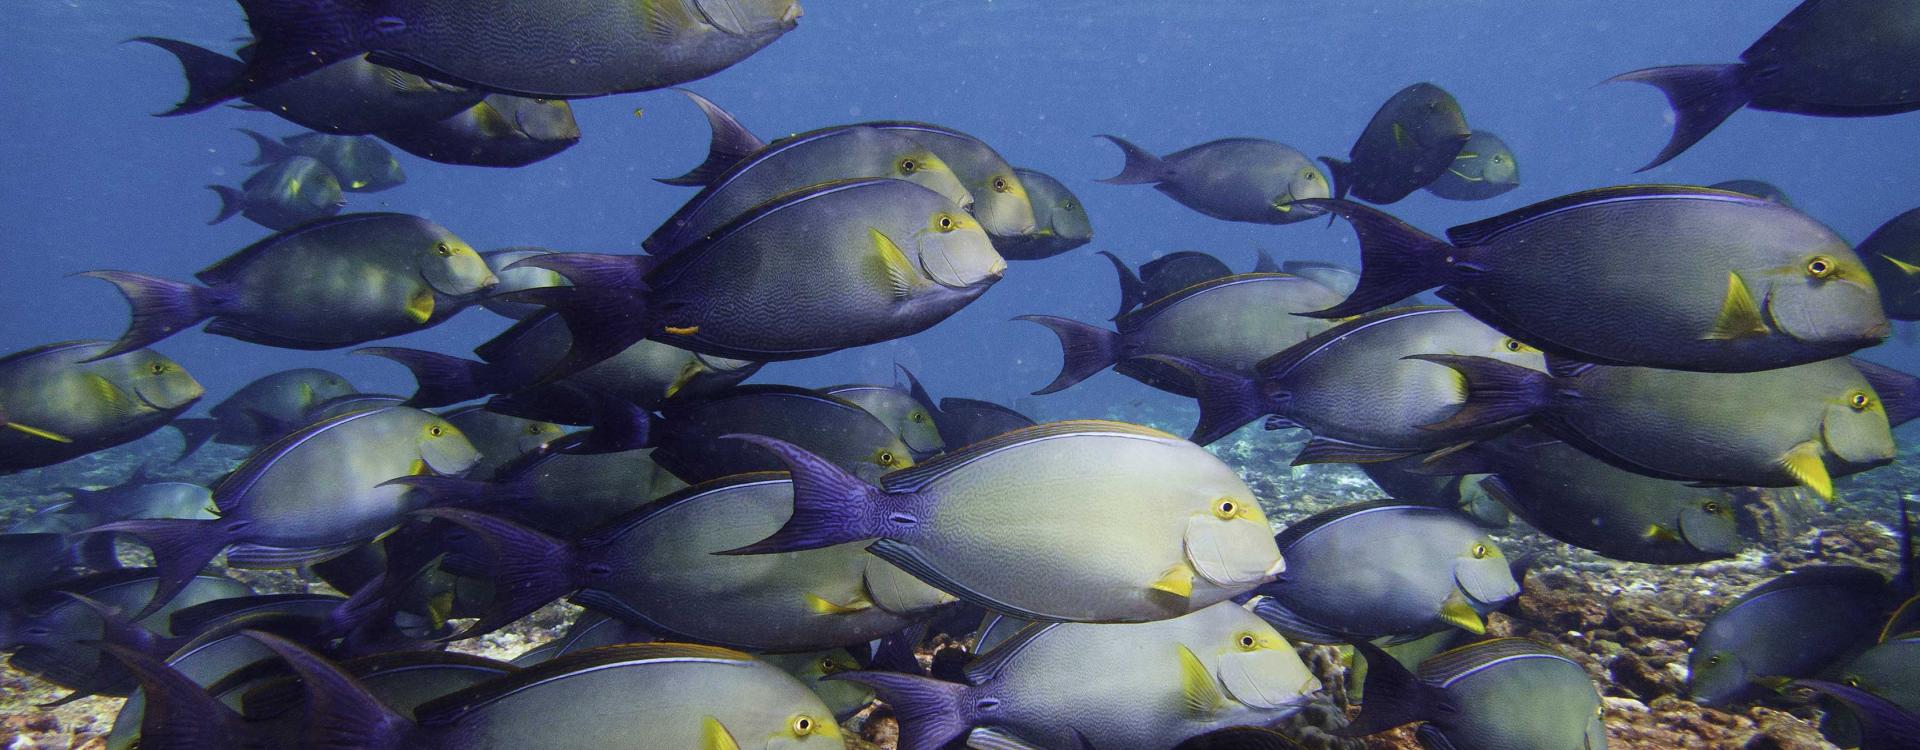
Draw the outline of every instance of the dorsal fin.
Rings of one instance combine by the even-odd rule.
[[[1408,316],[1454,312],[1459,312],[1458,308],[1443,306],[1418,306],[1381,309],[1357,316],[1310,337],[1257,363],[1254,369],[1259,379],[1274,379],[1282,377],[1317,352],[1346,336],[1384,322]]]
[[[1423,507],[1389,500],[1376,500],[1340,506],[1321,511],[1299,521],[1288,525],[1276,538],[1276,544],[1283,552],[1310,534],[1335,522],[1359,513],[1389,508],[1400,508]]]
[[[990,454],[1021,444],[1076,434],[1112,434],[1149,439],[1182,442],[1180,438],[1145,426],[1122,422],[1102,420],[1071,420],[1041,424],[1019,429],[935,458],[916,466],[889,473],[881,478],[881,488],[889,493],[904,493],[917,491],[939,477]]]
[[[1497,662],[1517,658],[1553,658],[1573,663],[1568,657],[1550,647],[1529,639],[1508,637],[1482,641],[1455,648],[1430,657],[1419,665],[1418,674],[1422,681],[1435,686],[1443,686]]]
[[[707,185],[746,158],[766,147],[764,142],[748,130],[729,113],[711,101],[689,90],[679,89],[706,115],[712,132],[708,156],[702,163],[683,175],[675,178],[656,178],[658,182],[671,185],[694,187]]]
[[[1555,198],[1524,207],[1490,218],[1454,227],[1447,231],[1448,240],[1457,247],[1469,247],[1489,244],[1500,234],[1548,215],[1577,207],[1617,201],[1666,198],[1692,198],[1727,201],[1772,206],[1777,205],[1753,196],[1730,191],[1691,186],[1655,184],[1616,186],[1583,191]]]
[[[445,725],[474,710],[479,709],[528,688],[562,678],[577,672],[617,665],[689,660],[746,665],[755,662],[750,655],[726,648],[682,643],[643,643],[605,646],[571,653],[442,697],[416,707],[415,714],[422,725]]]

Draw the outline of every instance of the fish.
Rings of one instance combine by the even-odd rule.
[[[444,119],[381,130],[376,134],[387,143],[417,157],[444,164],[504,168],[522,167],[548,159],[576,145],[583,137],[567,100],[513,96],[495,93]]]
[[[68,544],[65,534],[25,530],[15,527],[0,534],[0,617],[20,602],[23,596],[68,577],[70,565],[66,555]]]
[[[571,285],[563,276],[551,270],[529,266],[507,270],[508,266],[526,258],[556,252],[542,247],[524,246],[506,248],[480,253],[500,282],[494,289],[494,293],[502,294],[525,289],[565,286]],[[522,320],[546,311],[538,305],[508,302],[489,298],[480,302],[486,309],[509,319]]]
[[[1749,179],[1736,179],[1713,184],[1708,187],[1715,189],[1743,193],[1789,206],[1794,204],[1782,189],[1771,183],[1765,181]]]
[[[1674,117],[1673,135],[1657,156],[1638,171],[1647,171],[1679,156],[1742,108],[1824,117],[1873,117],[1920,110],[1920,31],[1913,24],[1910,7],[1873,0],[1804,0],[1742,53],[1738,64],[1668,66],[1642,69],[1612,77],[1607,82],[1638,82],[1656,87],[1668,98]]]
[[[1421,354],[1414,358],[1452,367],[1465,377],[1467,397],[1457,412],[1432,426],[1436,431],[1485,429],[1526,423],[1618,468],[1652,477],[1740,487],[1806,487],[1824,499],[1833,497],[1832,477],[1847,476],[1891,463],[1895,455],[1889,413],[1910,414],[1912,403],[1888,402],[1873,389],[1872,379],[1844,358],[1760,372],[1706,373],[1635,367],[1612,367],[1548,359],[1549,374],[1480,357]],[[1767,412],[1757,415],[1750,406],[1755,402],[1768,404]]]
[[[1208,280],[1125,313],[1116,319],[1115,331],[1056,316],[1022,315],[1014,319],[1040,324],[1058,337],[1062,350],[1061,373],[1034,395],[1055,394],[1109,367],[1149,386],[1179,395],[1192,396],[1198,392],[1185,374],[1153,358],[1170,356],[1234,374],[1250,374],[1257,363],[1332,327],[1332,322],[1298,315],[1340,298],[1337,293],[1312,280],[1287,274],[1253,273]],[[1109,255],[1121,276],[1122,291],[1139,287],[1123,263]]]
[[[1509,527],[1513,514],[1482,487],[1481,482],[1488,477],[1483,473],[1471,473],[1455,476],[1434,473],[1435,461],[1430,461],[1428,456],[1415,456],[1393,461],[1357,464],[1358,468],[1387,496],[1403,503],[1455,510],[1464,514],[1484,528],[1499,529]],[[1447,459],[1461,452],[1448,453]]]
[[[203,602],[252,595],[248,586],[223,576],[195,575],[184,581],[168,605],[138,616],[128,614],[148,600],[160,582],[157,570],[130,567],[63,581],[26,597],[19,607],[1,614],[0,646],[12,652],[11,666],[76,691],[61,702],[92,694],[124,695],[134,687],[127,674],[102,654],[99,644],[105,642],[165,654],[193,633],[176,631],[169,624],[171,613]]]
[[[705,643],[743,650],[792,653],[860,645],[902,629],[952,598],[851,543],[775,557],[715,554],[753,542],[777,530],[792,512],[793,481],[775,473],[743,474],[687,488],[619,518],[572,541],[558,539],[498,518],[457,508],[432,508],[423,513],[458,524],[479,537],[493,554],[496,602],[465,635],[483,633],[501,627],[562,596],[638,627],[664,640]]]
[[[1890,319],[1905,321],[1920,321],[1920,207],[1903,213],[1885,222],[1857,246],[1856,251],[1865,264],[1879,290],[1883,308]]]
[[[317,160],[335,177],[341,190],[359,193],[380,192],[405,183],[406,177],[403,167],[378,140],[367,136],[337,135],[316,132],[302,133],[277,140],[248,129],[240,129],[242,133],[254,140],[258,148],[258,155],[247,165],[254,166],[272,164],[303,156]]]
[[[1431,306],[1383,310],[1354,318],[1259,361],[1248,374],[1217,369],[1192,360],[1163,357],[1156,361],[1186,373],[1195,389],[1202,414],[1190,438],[1203,445],[1213,443],[1263,415],[1274,415],[1266,424],[1271,429],[1299,426],[1314,434],[1293,463],[1369,463],[1401,459],[1491,436],[1505,430],[1490,426],[1461,430],[1428,428],[1455,413],[1470,395],[1460,377],[1417,357],[1436,352],[1468,353],[1494,358],[1517,369],[1545,370],[1544,357],[1536,350],[1489,327],[1457,308]]]
[[[1199,251],[1174,251],[1154,258],[1140,265],[1137,277],[1139,292],[1132,291],[1131,271],[1121,273],[1122,299],[1123,314],[1139,305],[1163,299],[1189,287],[1209,281],[1234,275],[1230,267],[1215,256]],[[1109,253],[1106,257],[1115,262],[1117,272],[1121,267],[1118,257]]]
[[[1467,470],[1482,475],[1474,483],[1537,530],[1553,539],[1618,560],[1666,565],[1698,563],[1733,557],[1747,546],[1739,531],[1734,509],[1752,500],[1758,489],[1692,486],[1675,480],[1654,478],[1618,468],[1531,428],[1524,429],[1481,443],[1441,460],[1447,471]]]
[[[316,4],[302,0],[248,0],[245,8],[256,42],[239,79],[221,90],[206,106],[230,97],[242,97],[301,77],[340,60],[366,54],[369,61],[432,79],[498,93],[553,98],[581,98],[658,89],[703,78],[743,60],[794,28],[802,11],[795,0],[667,0],[642,4],[589,0],[547,0],[503,10],[419,0],[378,8],[335,2]],[[566,37],[574,42],[559,47],[528,41]]]
[[[140,617],[166,603],[184,583],[224,550],[229,567],[276,569],[301,567],[336,557],[389,531],[424,499],[407,487],[387,484],[389,480],[430,471],[459,476],[479,461],[481,456],[455,426],[435,414],[404,407],[390,407],[348,414],[301,429],[257,451],[212,489],[219,520],[146,519],[118,521],[95,527],[89,533],[112,532],[133,536],[153,550],[162,581]]]
[[[684,481],[695,484],[734,474],[782,469],[785,465],[771,454],[743,442],[725,439],[729,434],[750,433],[786,440],[870,483],[889,472],[914,466],[916,452],[891,424],[850,399],[818,391],[783,385],[739,386],[722,395],[691,404],[678,404],[667,407],[657,428],[653,460]],[[936,431],[930,426],[914,434],[918,439]]]
[[[418,123],[436,122],[456,114],[478,102],[486,93],[448,84],[368,62],[364,55],[339,60],[308,74],[243,96],[244,102],[293,123],[318,132],[350,135],[367,134]],[[227,99],[226,92],[244,76],[246,62],[182,41],[146,35],[129,40],[155,46],[173,55],[181,66],[189,88],[180,104],[156,116],[169,117],[201,111]]]
[[[1883,631],[1881,640],[1851,659],[1831,682],[1852,690],[1860,691],[1890,705],[1894,713],[1920,714],[1920,653],[1920,632],[1911,631],[1900,633]],[[1871,714],[1886,714],[1885,710],[1871,705],[1872,701],[1855,698],[1851,701],[1830,690],[1822,692],[1844,705],[1850,703],[1850,723],[1830,714],[1822,730],[1834,742],[1844,747],[1873,747],[1861,742],[1863,730],[1874,731],[1868,726],[1885,720]]]
[[[1287,526],[1275,540],[1290,568],[1275,581],[1255,587],[1249,608],[1289,638],[1334,644],[1392,636],[1407,641],[1452,627],[1478,635],[1486,633],[1486,615],[1517,597],[1520,589],[1499,546],[1473,520],[1452,510],[1382,501],[1335,507]]]
[[[1035,216],[1036,230],[1027,235],[996,240],[996,248],[1007,260],[1036,260],[1055,256],[1088,244],[1095,237],[1090,218],[1082,201],[1057,179],[1040,171],[1024,168],[1015,168],[1014,173],[1025,188]]]
[[[940,400],[934,418],[942,439],[949,450],[959,449],[1016,430],[1036,425],[1035,420],[1009,407],[983,400],[957,397],[948,397]]]
[[[332,349],[415,331],[443,322],[498,282],[471,247],[447,230],[418,216],[387,213],[359,213],[312,222],[255,243],[195,274],[204,287],[126,271],[92,271],[81,274],[113,283],[132,306],[131,321],[124,336],[95,360],[141,348],[210,318],[206,332],[263,345],[304,350]],[[361,281],[350,286],[333,282],[342,277]]]
[[[143,465],[119,485],[96,490],[65,488],[72,502],[71,511],[105,519],[144,518],[213,518],[208,509],[211,500],[210,490],[198,484],[173,481],[157,481],[151,478]]]
[[[1166,748],[1209,731],[1238,725],[1276,723],[1299,711],[1322,686],[1283,636],[1232,602],[1221,602],[1174,619],[1132,624],[1035,623],[966,666],[967,685],[914,675],[874,671],[846,672],[831,677],[870,685],[895,712],[901,723],[901,749],[939,748],[964,736],[975,747],[1122,748]]]
[[[1822,224],[1791,208],[1743,194],[1692,187],[1651,185],[1605,188],[1572,194],[1448,230],[1449,243],[1437,240],[1380,211],[1345,201],[1326,206],[1353,224],[1361,243],[1362,275],[1358,289],[1341,304],[1311,315],[1345,317],[1378,308],[1437,285],[1439,296],[1507,334],[1554,355],[1596,363],[1726,372],[1765,370],[1833,358],[1883,341],[1890,331],[1873,278],[1845,242]]]
[[[1794,680],[1791,686],[1825,695],[1846,706],[1860,725],[1861,739],[1858,746],[1861,750],[1914,750],[1913,738],[1920,735],[1920,713],[1880,697],[1870,692],[1846,685],[1816,680]]]
[[[907,382],[890,386],[866,385],[843,385],[820,389],[822,393],[852,402],[885,424],[909,450],[914,461],[923,460],[943,451],[947,447],[934,417],[936,405],[929,400],[914,374],[902,366],[896,366]]]
[[[52,465],[132,441],[156,431],[187,410],[204,395],[204,389],[179,363],[153,350],[135,347],[113,355],[114,343],[80,340],[47,344],[0,357],[0,475]]]
[[[568,326],[559,315],[545,311],[522,321],[474,350],[482,361],[466,360],[433,352],[395,347],[369,347],[355,351],[390,359],[410,369],[419,386],[408,403],[424,407],[442,406],[498,394],[512,394],[515,404],[493,402],[494,408],[523,416],[573,424],[591,423],[592,418],[580,410],[579,388],[649,409],[657,408],[670,399],[713,395],[745,380],[757,372],[762,363],[697,353],[647,338],[545,387],[540,378],[562,362],[574,342]]]
[[[239,214],[273,231],[283,231],[338,214],[345,206],[341,184],[333,173],[317,160],[302,156],[296,156],[269,164],[246,179],[239,188],[209,184],[221,201],[219,212],[208,224],[219,224]]]
[[[639,448],[616,452],[571,453],[564,450],[566,443],[580,438],[570,436],[498,469],[489,481],[448,477],[413,477],[405,481],[429,493],[437,502],[484,508],[545,533],[566,538],[577,537],[620,516],[688,486],[652,459],[653,448]]]
[[[575,372],[646,337],[703,354],[754,361],[777,361],[804,358],[917,333],[940,322],[978,298],[1004,274],[1006,263],[995,251],[979,223],[945,197],[909,182],[884,178],[826,183],[764,204],[697,245],[656,261],[647,256],[547,255],[522,260],[518,264],[557,269],[577,286],[567,288],[526,290],[504,296],[511,301],[545,303],[566,318],[573,340],[568,356],[553,373]]]
[[[883,178],[906,180],[938,193],[962,208],[972,205],[973,197],[948,165],[934,151],[901,133],[860,125],[825,128],[788,137],[756,149],[709,180],[702,189],[641,243],[644,250],[652,255],[669,255],[707,236],[761,204],[807,186],[846,179]],[[723,130],[730,119],[715,120],[715,149],[725,149],[729,138],[758,138],[734,135]],[[711,102],[687,92],[710,118],[730,117]],[[709,156],[709,161],[725,160],[724,156]]]
[[[1424,721],[1415,733],[1423,746],[1475,750],[1514,748],[1603,750],[1608,746],[1603,704],[1585,668],[1544,643],[1519,638],[1495,638],[1450,650],[1425,660],[1412,672],[1370,643],[1355,643],[1356,649],[1366,657],[1369,666],[1362,712],[1347,726],[1333,731],[1339,735],[1353,737],[1374,734],[1409,722]]]
[[[1689,698],[1710,707],[1726,707],[1769,694],[1765,683],[1777,679],[1817,678],[1830,668],[1838,668],[1849,654],[1870,644],[1897,600],[1884,575],[1866,568],[1834,565],[1798,568],[1751,589],[1712,616],[1695,639],[1689,655]]]
[[[1036,621],[1139,622],[1174,617],[1225,600],[1273,577],[1285,568],[1264,515],[1246,485],[1223,462],[1193,444],[1152,429],[1120,422],[1090,420],[1049,423],[1012,432],[883,477],[878,487],[788,442],[746,434],[737,438],[763,448],[787,463],[795,484],[793,517],[776,534],[726,554],[785,553],[867,539],[870,551],[941,590],[988,609]],[[983,517],[1020,519],[1015,526],[978,522]]]
[[[1290,224],[1322,216],[1322,210],[1302,208],[1301,200],[1329,197],[1332,193],[1326,176],[1306,155],[1291,146],[1263,139],[1235,138],[1210,141],[1159,157],[1117,136],[1100,135],[1121,149],[1126,161],[1120,173],[1099,182],[1118,185],[1149,184],[1177,202],[1204,215],[1226,221],[1266,224]]]
[[[1191,738],[1175,746],[1173,750],[1302,750],[1305,746],[1275,730],[1256,726],[1241,726],[1218,730]]]
[[[554,423],[501,414],[476,405],[445,412],[442,416],[465,436],[480,455],[480,460],[467,470],[467,475],[479,478],[489,478],[500,468],[513,464],[528,455],[543,451],[548,445],[566,434],[562,427]]]
[[[272,373],[253,380],[210,408],[206,418],[178,418],[169,424],[181,433],[184,443],[181,458],[191,455],[207,442],[253,447],[273,440],[313,421],[308,416],[316,406],[329,400],[355,393],[355,388],[343,375],[321,368],[299,368]]]
[[[1447,170],[1423,189],[1435,195],[1450,200],[1486,200],[1509,192],[1520,185],[1517,161],[1511,150],[1499,136],[1486,131],[1475,130]]]
[[[1312,279],[1344,296],[1351,295],[1358,285],[1360,277],[1359,273],[1345,266],[1335,263],[1316,261],[1291,260],[1281,263],[1278,271]]]
[[[1394,203],[1445,176],[1473,135],[1458,102],[1450,93],[1433,83],[1423,82],[1407,86],[1388,99],[1373,116],[1344,159],[1322,156],[1319,160],[1326,165],[1333,184],[1332,197],[1344,200],[1350,194],[1366,202],[1383,205]],[[1310,215],[1323,213],[1325,206],[1311,206]]]

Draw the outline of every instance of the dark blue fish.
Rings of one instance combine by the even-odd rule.
[[[1847,655],[1869,646],[1896,601],[1886,578],[1874,570],[1847,566],[1823,566],[1797,569],[1754,588],[1715,614],[1701,631],[1690,653],[1689,697],[1705,706],[1727,706],[1769,694],[1767,684],[1781,678],[1816,678],[1840,667]]]

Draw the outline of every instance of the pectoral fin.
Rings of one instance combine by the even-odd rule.
[[[129,416],[137,411],[136,403],[119,387],[105,377],[95,374],[86,375],[88,384],[108,412],[119,417]]]
[[[434,293],[430,287],[423,286],[414,293],[406,305],[406,311],[408,315],[415,323],[424,325],[431,319],[435,309],[436,302]]]
[[[1769,332],[1759,310],[1744,281],[1737,272],[1729,272],[1727,289],[1720,312],[1711,330],[1703,336],[1703,340],[1732,340],[1755,335],[1764,336]]]
[[[703,726],[700,750],[740,750],[740,746],[731,734],[719,720],[711,716],[706,716],[703,720]]]
[[[444,591],[428,599],[426,608],[428,620],[433,630],[437,631],[445,626],[452,613],[455,596],[453,591]]]
[[[1440,616],[1443,621],[1475,635],[1485,635],[1486,625],[1484,618],[1466,599],[1459,591],[1455,590],[1445,601],[1440,611]]]
[[[688,362],[680,371],[664,391],[664,398],[672,398],[687,384],[695,377],[705,370],[704,366],[696,359]]]
[[[1409,139],[1405,129],[1400,123],[1396,122],[1392,126],[1392,131],[1396,147],[1401,148],[1405,148],[1409,146]]]
[[[1158,579],[1150,584],[1151,589],[1163,592],[1184,598],[1191,597],[1193,589],[1194,571],[1187,563],[1182,562],[1175,565]]]
[[[1683,537],[1676,531],[1663,525],[1656,523],[1650,525],[1643,536],[1649,541],[1663,542],[1670,543],[1683,541]]]
[[[1809,441],[1798,444],[1781,459],[1782,467],[1798,482],[1814,492],[1823,500],[1832,500],[1832,481],[1821,454],[1821,450],[1817,443]]]
[[[906,299],[920,280],[911,261],[896,243],[880,230],[869,227],[869,234],[873,247],[878,280],[889,290],[895,299]]]
[[[1225,703],[1225,699],[1214,677],[1201,660],[1185,644],[1177,644],[1181,669],[1183,707],[1189,717],[1200,719],[1211,717],[1220,710]]]
[[[856,595],[854,599],[845,604],[838,604],[817,595],[809,593],[803,596],[810,610],[817,614],[849,614],[864,611],[872,608],[874,604],[863,596]]]

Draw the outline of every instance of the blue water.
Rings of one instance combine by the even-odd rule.
[[[1046,261],[1019,263],[982,299],[933,330],[905,340],[767,368],[756,380],[811,385],[890,380],[894,361],[913,367],[933,393],[1011,400],[1048,382],[1059,362],[1051,334],[1009,317],[1040,312],[1098,322],[1112,316],[1117,287],[1100,249],[1137,263],[1173,249],[1205,249],[1246,270],[1257,246],[1281,257],[1358,262],[1350,230],[1318,221],[1277,227],[1216,222],[1145,187],[1095,184],[1119,170],[1119,151],[1092,135],[1112,132],[1161,153],[1225,136],[1277,139],[1311,154],[1343,155],[1378,104],[1402,86],[1427,79],[1456,95],[1473,126],[1498,132],[1519,155],[1524,185],[1496,200],[1457,204],[1420,192],[1388,209],[1431,232],[1577,189],[1635,182],[1711,183],[1734,178],[1761,178],[1783,187],[1798,206],[1856,243],[1893,214],[1915,207],[1920,115],[1832,120],[1744,110],[1680,159],[1647,174],[1633,174],[1666,141],[1666,102],[1647,86],[1596,84],[1619,72],[1661,64],[1728,62],[1795,5],[1795,0],[1720,0],[1683,3],[1347,2],[1343,3],[813,0],[798,29],[738,66],[692,85],[765,137],[867,119],[917,119],[951,126],[985,139],[1013,162],[1061,177],[1087,204],[1098,233],[1092,245]],[[135,35],[169,36],[223,50],[247,31],[237,5],[211,0],[23,0],[9,5],[0,37],[0,201],[6,220],[0,272],[0,352],[71,338],[115,338],[125,323],[124,304],[108,284],[67,274],[106,267],[183,277],[268,233],[242,219],[207,227],[218,201],[203,185],[240,182],[254,150],[237,126],[285,136],[299,129],[270,115],[222,108],[179,118],[154,118],[184,91],[176,63],[159,49],[119,43]],[[444,166],[400,154],[410,180],[387,193],[349,195],[348,211],[403,211],[430,217],[481,249],[526,243],[578,251],[627,252],[693,192],[650,181],[683,172],[704,157],[707,126],[691,103],[669,91],[574,102],[585,140],[560,156],[516,171]],[[296,365],[334,368],[366,390],[409,392],[412,381],[397,365],[337,352],[291,352],[188,332],[157,345],[207,385],[211,402],[252,378]],[[1045,402],[1048,414],[1101,413],[1107,404],[1147,398],[1181,402],[1109,372]],[[461,353],[505,327],[507,321],[476,310],[393,344]],[[1891,343],[1866,355],[1914,369],[1920,362],[1910,349]]]

